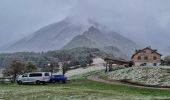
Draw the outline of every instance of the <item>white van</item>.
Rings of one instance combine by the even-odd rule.
[[[45,84],[45,83],[49,82],[50,77],[50,73],[48,72],[31,72],[33,73],[28,73],[21,75],[17,78],[17,82],[18,84],[29,83],[41,84],[41,83]]]

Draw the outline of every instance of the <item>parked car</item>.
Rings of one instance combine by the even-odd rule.
[[[52,75],[50,78],[50,82],[53,83],[60,82],[65,83],[67,81],[67,77],[66,77],[63,75]]]
[[[33,73],[28,73],[21,75],[17,78],[17,82],[18,84],[29,83],[41,84],[41,83],[45,84],[45,83],[49,82],[50,78],[50,76],[51,76],[49,72],[31,72]]]

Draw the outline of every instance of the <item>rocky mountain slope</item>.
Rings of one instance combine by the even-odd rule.
[[[101,48],[99,49],[108,53],[112,54],[117,57],[127,58],[127,56],[134,52],[135,48],[138,48],[137,44],[136,44],[130,40],[122,36],[115,32],[110,31],[103,29],[92,26],[90,28],[81,35],[79,35],[73,38],[68,44],[63,47],[63,49],[67,49],[79,47],[90,47]]]

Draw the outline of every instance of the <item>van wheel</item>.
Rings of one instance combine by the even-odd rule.
[[[52,83],[56,83],[56,81],[52,81]]]
[[[39,79],[38,81],[37,79],[36,84],[39,85],[40,83]]]
[[[47,82],[42,82],[43,85],[47,84],[45,83]]]
[[[20,85],[22,84],[22,81],[20,80],[16,82]]]
[[[56,81],[51,80],[48,82],[53,83]]]
[[[66,83],[65,79],[63,82],[62,80],[62,83]]]

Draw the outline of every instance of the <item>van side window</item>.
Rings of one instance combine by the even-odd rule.
[[[50,76],[49,73],[45,73],[45,76]]]
[[[23,77],[28,77],[28,74],[24,74],[24,75],[21,76]]]
[[[29,77],[41,77],[42,75],[42,73],[33,73],[29,74]]]

